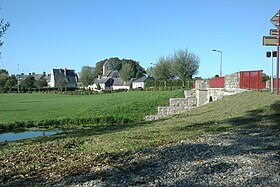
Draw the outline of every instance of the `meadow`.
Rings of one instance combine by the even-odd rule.
[[[157,113],[157,106],[166,105],[168,104],[168,99],[172,97],[183,97],[183,90],[177,90],[175,91],[139,91],[104,94],[82,95],[45,94],[36,93],[16,94],[0,94],[0,101],[1,105],[0,114],[0,129],[13,130],[11,129],[26,127],[59,127],[68,128],[76,125],[97,124],[128,123],[142,121],[145,115]]]
[[[106,172],[102,172],[100,168],[108,168],[109,171],[121,171],[125,172],[130,165],[118,165],[117,160],[134,160],[133,164],[142,166],[147,158],[139,153],[153,153],[153,151],[167,145],[174,149],[182,141],[190,139],[199,141],[201,136],[210,135],[228,132],[235,132],[245,129],[257,128],[258,129],[268,129],[279,132],[280,112],[280,96],[268,93],[256,92],[249,92],[226,97],[222,99],[194,109],[178,115],[152,122],[138,122],[123,124],[113,124],[95,125],[85,128],[62,133],[48,137],[43,137],[33,138],[12,142],[6,142],[0,143],[0,185],[8,184],[21,186],[26,183],[32,186],[39,184],[43,186],[50,186],[63,179],[68,177],[90,173],[94,173],[94,177],[102,179],[107,178]],[[126,93],[105,96],[113,99],[124,94],[133,95],[152,94],[151,92],[141,93]],[[280,150],[279,143],[273,146],[263,147],[267,150]],[[73,97],[66,96],[70,100],[80,99],[83,97]],[[65,96],[51,95],[46,97],[60,98]],[[169,93],[159,92],[157,97],[161,96]],[[123,98],[121,103],[129,102]],[[150,113],[152,110],[145,110]],[[74,101],[76,104],[80,102]]]

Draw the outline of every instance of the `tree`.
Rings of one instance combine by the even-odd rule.
[[[4,74],[8,76],[9,75],[8,71],[4,69],[0,69],[0,74]]]
[[[133,72],[134,74],[132,67],[129,63],[125,63],[127,64],[122,65],[122,69],[120,71],[120,76],[122,79],[123,80],[126,82],[130,80],[133,76]]]
[[[139,70],[138,70],[135,77],[137,79],[141,78],[143,76],[143,72],[142,72]]]
[[[155,67],[148,67],[146,71],[148,75],[153,76],[151,77],[155,77]]]
[[[271,77],[268,75],[264,73],[262,75],[262,82],[267,82],[265,81],[270,80]]]
[[[84,86],[88,86],[88,85],[92,84],[92,83],[94,79],[94,67],[87,66],[83,66],[81,70],[80,77],[81,81]]]
[[[200,62],[199,57],[194,54],[195,53],[190,52],[187,50],[186,49],[184,50],[180,49],[182,50],[175,51],[173,56],[172,57],[172,71],[175,76],[179,78],[182,82],[183,86],[185,86],[186,79],[187,80],[193,79],[191,78],[198,73],[199,63]]]
[[[21,83],[24,87],[30,91],[30,89],[34,86],[35,80],[35,79],[32,75],[28,75]]]
[[[165,57],[161,56],[163,57],[159,57],[158,62],[155,67],[154,74],[155,72],[155,77],[156,79],[164,81],[164,85],[166,88],[166,84],[167,80],[174,78],[174,76],[171,71],[171,62],[172,62],[170,57]]]
[[[142,77],[145,72],[144,68],[139,65],[139,62],[129,59],[124,59],[120,60],[119,58],[116,57],[107,59],[97,62],[94,69],[94,73],[93,73],[95,78],[103,74],[103,65],[107,60],[111,68],[111,70],[115,70],[119,71],[121,70],[123,65],[126,64],[130,64],[132,69],[133,69],[133,73],[132,77],[134,78],[138,78]]]
[[[3,69],[0,69],[0,87],[3,88],[5,87],[6,82],[8,78],[8,74],[9,75],[7,70]]]
[[[13,88],[15,85],[16,87],[17,81],[17,80],[15,76],[12,76],[8,77],[6,81],[5,85],[6,89],[7,87],[10,91],[12,87]]]
[[[98,62],[97,62],[94,69],[93,74],[94,74],[94,78],[96,78],[101,75],[103,74],[103,67],[104,63],[108,60],[106,59],[103,60]]]
[[[61,79],[60,77],[57,83],[57,87],[58,85],[59,90],[63,91],[63,88],[66,87],[67,83],[65,79],[66,78],[61,77]]]
[[[3,43],[4,43],[1,38],[2,38],[10,26],[9,22],[5,22],[4,19],[0,18],[1,22],[0,20],[0,47],[2,47]],[[1,55],[1,51],[0,53]]]
[[[39,89],[39,92],[42,87],[43,89],[43,87],[48,85],[46,79],[42,78],[36,81],[35,81],[34,85]]]

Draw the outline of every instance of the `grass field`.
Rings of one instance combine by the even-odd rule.
[[[172,97],[183,97],[183,91],[178,90],[176,91],[167,91],[145,92],[136,91],[134,92],[125,92],[109,94],[79,95],[42,94],[0,94],[0,101],[1,105],[0,114],[0,128],[5,129],[12,129],[18,127],[18,124],[24,127],[32,126],[63,125],[76,125],[73,123],[84,124],[93,122],[100,123],[105,123],[109,122],[116,123],[142,121],[145,115],[156,113],[157,109],[157,106],[166,105],[168,104],[168,99]],[[81,119],[87,119],[82,121]]]
[[[48,137],[43,137],[30,139],[7,143],[0,143],[1,150],[0,155],[0,185],[10,181],[38,180],[44,178],[48,178],[48,180],[54,180],[57,176],[61,177],[65,177],[97,170],[100,166],[113,164],[110,160],[121,157],[128,157],[135,154],[140,150],[147,149],[188,139],[194,139],[202,135],[232,131],[250,128],[268,128],[279,129],[280,117],[280,96],[268,93],[254,92],[249,92],[226,97],[220,100],[175,116],[166,119],[153,122],[143,122],[131,124],[97,125],[88,128],[77,130]],[[141,162],[141,159],[136,162]]]

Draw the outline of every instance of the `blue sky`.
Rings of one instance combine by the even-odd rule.
[[[219,74],[219,53],[212,52],[212,49],[223,50],[223,74],[244,70],[262,70],[269,75],[271,71],[270,59],[265,58],[266,51],[277,48],[262,46],[262,37],[269,34],[269,29],[276,28],[270,23],[270,19],[280,7],[280,0],[0,0],[0,17],[10,22],[11,26],[4,38],[4,45],[1,49],[2,55],[0,61],[0,67],[8,70],[10,74],[17,73],[19,62],[19,71],[26,73],[33,72],[40,73],[45,72],[50,73],[52,68],[74,68],[78,73],[83,65],[95,66],[95,63],[106,58],[115,57],[132,59],[138,61],[142,67],[146,68],[157,62],[158,58],[172,53],[177,50],[186,48],[199,56],[201,61],[198,76],[206,78]]]

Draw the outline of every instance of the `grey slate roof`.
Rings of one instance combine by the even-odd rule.
[[[46,75],[42,74],[35,74],[32,76],[36,79],[34,80],[37,81],[44,77]]]
[[[103,77],[115,78],[119,78],[120,76],[119,72],[116,70],[112,70],[110,71],[105,75]]]
[[[131,82],[129,81],[126,82],[124,81],[120,78],[114,78],[113,81],[114,79],[113,86],[130,86]]]
[[[142,76],[142,77],[134,81],[135,82],[145,82],[147,80],[156,80],[152,77],[148,76]]]
[[[65,79],[66,83],[67,83],[67,87],[76,87],[77,85],[78,78],[76,72],[75,74],[75,70],[71,70],[64,68],[66,69],[53,69],[53,71],[55,82],[59,82],[57,81],[62,78]]]
[[[102,78],[100,79],[96,79],[95,78],[94,83],[99,84],[97,83],[101,84],[105,84],[110,78]]]

